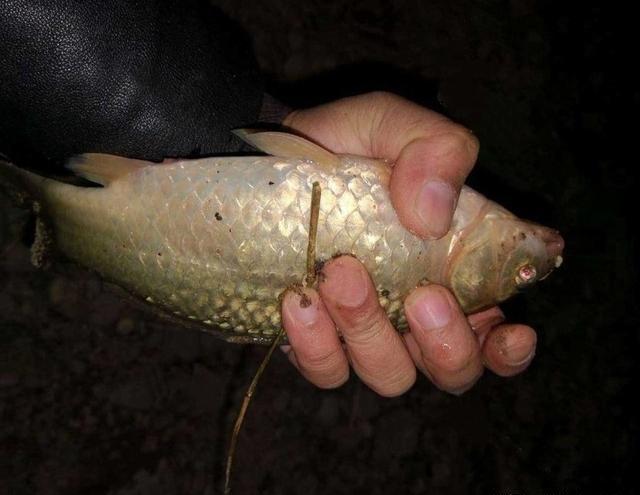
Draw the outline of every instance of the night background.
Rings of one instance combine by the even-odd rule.
[[[238,446],[232,493],[295,494],[469,493],[506,494],[634,493],[637,489],[638,423],[629,401],[637,392],[637,236],[630,220],[638,185],[631,172],[638,161],[623,156],[617,115],[637,109],[640,92],[625,93],[616,61],[622,56],[618,25],[606,8],[528,0],[497,1],[284,1],[214,0],[214,4],[242,26],[251,39],[270,93],[292,107],[308,106],[371,90],[393,91],[439,111],[468,126],[481,140],[480,160],[468,183],[519,215],[559,229],[566,242],[563,267],[544,282],[502,307],[510,320],[528,323],[538,331],[537,355],[529,369],[517,378],[503,379],[488,372],[472,390],[457,398],[439,391],[424,377],[404,396],[390,400],[375,395],[354,376],[339,390],[323,391],[307,383],[280,353],[276,353],[255,394]],[[207,334],[172,326],[126,301],[88,271],[59,260],[46,272],[31,267],[28,246],[21,238],[29,216],[0,195],[0,495],[107,493],[117,495],[220,493],[228,437],[242,397],[266,349],[228,344]]]

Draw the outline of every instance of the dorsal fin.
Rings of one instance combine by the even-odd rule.
[[[73,157],[67,162],[65,166],[81,177],[93,182],[106,186],[119,178],[123,177],[136,170],[151,165],[150,162],[113,155],[96,153],[88,153]]]
[[[272,131],[265,131],[258,129],[237,129],[232,132],[241,139],[259,150],[276,157],[287,158],[308,159],[323,165],[334,167],[339,164],[339,159],[335,154],[316,144],[300,136],[284,132]]]

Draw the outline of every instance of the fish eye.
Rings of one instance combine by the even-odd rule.
[[[519,287],[523,287],[528,285],[532,283],[536,280],[537,272],[535,266],[529,263],[523,265],[518,269],[517,274],[515,278],[516,285]]]

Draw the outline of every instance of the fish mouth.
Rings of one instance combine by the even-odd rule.
[[[564,240],[560,234],[556,231],[550,231],[547,236],[543,238],[549,258],[553,260],[554,266],[557,269],[562,263],[562,254],[564,250],[565,244]]]
[[[538,227],[535,231],[535,235],[544,243],[549,267],[549,271],[550,271],[561,266],[563,259],[562,255],[565,247],[565,242],[564,240],[557,230],[552,229],[545,227]]]

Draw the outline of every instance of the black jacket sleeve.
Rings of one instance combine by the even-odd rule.
[[[235,151],[241,146],[229,130],[257,121],[262,101],[262,86],[247,36],[231,20],[202,0],[0,0],[0,152],[19,164],[50,168],[58,165],[71,155],[86,152],[104,152],[154,160],[172,156],[192,156]]]

